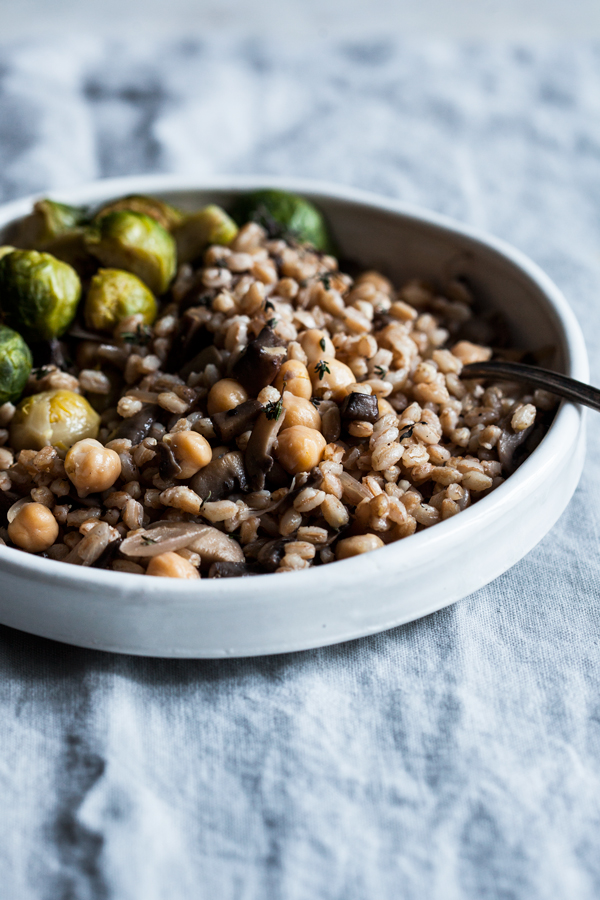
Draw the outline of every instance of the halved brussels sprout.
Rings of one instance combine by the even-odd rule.
[[[10,239],[17,247],[28,249],[46,249],[46,244],[55,238],[84,223],[87,219],[87,213],[85,209],[56,202],[46,198],[37,202],[34,206],[32,213],[17,222],[11,230]]]
[[[15,247],[8,245],[1,245],[0,248],[0,259],[12,252],[16,249]]]
[[[10,328],[0,325],[0,405],[19,399],[27,381],[32,365],[32,357],[29,347],[18,333]]]
[[[309,243],[318,251],[332,252],[332,242],[323,216],[313,204],[301,197],[281,190],[266,189],[257,191],[241,196],[236,203],[233,216],[240,225],[248,221],[254,221],[266,228],[271,236],[293,237],[299,241]]]
[[[216,205],[210,205],[186,217],[184,221],[174,229],[174,236],[177,244],[178,262],[185,263],[197,259],[209,244],[229,244],[235,237],[238,231],[237,226],[224,210]]]
[[[81,294],[81,285],[79,277],[73,268],[50,254],[31,250],[15,250],[0,259],[0,306],[6,322],[31,341],[50,340],[61,335],[73,320]]]
[[[175,273],[176,265],[176,248],[174,239],[156,220],[147,215],[127,210],[121,210],[108,213],[91,226],[86,235],[86,244],[89,251],[106,266],[132,272],[144,281],[157,296],[166,291]]]
[[[83,396],[67,390],[51,390],[25,397],[18,406],[10,424],[10,444],[15,450],[32,449],[38,450],[50,445],[62,450],[67,450],[76,442],[85,438],[96,438],[98,433],[100,417]]]
[[[100,269],[91,281],[84,307],[85,322],[88,327],[111,332],[119,321],[134,314],[141,314],[145,324],[152,325],[157,315],[157,303],[153,294],[139,278],[131,273],[116,269]]]
[[[156,198],[143,195],[130,195],[111,202],[102,207],[94,217],[94,222],[112,212],[126,210],[144,214],[154,219],[169,232],[184,219],[184,215],[181,211],[167,203]]]

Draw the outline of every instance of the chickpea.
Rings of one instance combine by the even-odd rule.
[[[89,438],[77,442],[69,450],[65,459],[65,471],[69,479],[76,488],[80,497],[85,497],[90,493],[101,492],[106,490],[114,484],[121,474],[121,461],[116,451],[104,447],[98,440]]]
[[[377,400],[379,415],[380,417],[389,414],[396,415],[396,412],[389,402],[383,397],[378,397]]]
[[[181,431],[164,436],[164,443],[171,448],[177,462],[181,468],[181,473],[176,477],[180,479],[189,479],[212,460],[212,449],[208,441],[201,435],[193,431]]]
[[[186,559],[174,552],[170,551],[152,557],[146,571],[147,575],[163,577],[178,578],[187,579],[191,580],[200,578],[200,574],[196,568]]]
[[[332,342],[325,332],[319,329],[308,329],[299,336],[298,340],[307,357],[309,364],[314,363],[325,356],[333,358],[336,352]]]
[[[288,473],[293,475],[303,471],[309,471],[320,462],[327,444],[325,439],[321,433],[315,429],[300,425],[295,425],[280,432],[275,450],[275,454],[279,462]]]
[[[8,526],[8,534],[12,542],[23,550],[34,553],[48,550],[55,542],[59,533],[59,526],[52,512],[43,504],[36,502],[24,504],[18,512],[14,519]]]
[[[226,378],[218,381],[212,386],[208,396],[208,414],[212,415],[219,412],[227,411],[234,408],[248,399],[248,395],[245,389],[234,379]]]
[[[320,431],[322,430],[321,417],[318,411],[310,400],[295,395],[286,390],[283,395],[283,404],[286,414],[281,430],[296,426],[303,426]]]
[[[377,549],[384,546],[384,542],[376,535],[369,533],[368,534],[358,535],[346,538],[338,542],[336,549],[336,559],[340,560],[344,559]]]
[[[285,381],[286,391],[298,397],[309,400],[312,395],[312,387],[308,371],[305,365],[301,362],[297,360],[288,360],[283,363],[275,380],[274,387],[281,392]]]
[[[355,375],[348,366],[334,358],[322,356],[316,363],[309,363],[310,376],[314,393],[319,396],[328,391],[332,391],[332,399],[339,403],[346,397],[346,387],[356,381]]]

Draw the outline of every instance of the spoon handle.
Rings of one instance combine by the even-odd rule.
[[[491,361],[465,365],[461,372],[461,378],[495,377],[500,376],[504,377],[508,380],[527,382],[563,398],[585,405],[600,412],[600,390],[561,374],[548,370],[525,364],[499,361]]]

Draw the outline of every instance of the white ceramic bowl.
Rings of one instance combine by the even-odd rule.
[[[195,658],[268,654],[317,647],[378,632],[421,617],[454,602],[491,581],[527,554],[552,527],[572,497],[582,471],[585,449],[584,411],[572,404],[563,404],[541,445],[501,487],[458,516],[372,553],[301,572],[241,579],[204,580],[192,583],[71,566],[0,546],[0,622],[31,633],[82,646],[150,656]],[[365,266],[379,268],[397,282],[413,276],[436,278],[465,273],[485,302],[505,313],[523,347],[556,346],[556,369],[586,382],[588,378],[587,356],[580,328],[560,291],[531,260],[501,241],[443,216],[349,188],[298,180],[257,177],[215,178],[196,183],[162,175],[102,181],[79,189],[52,194],[56,199],[75,204],[95,203],[130,193],[150,193],[192,210],[210,201],[226,204],[239,192],[271,185],[306,195],[325,212],[344,254]],[[34,197],[0,206],[0,228],[30,211]]]

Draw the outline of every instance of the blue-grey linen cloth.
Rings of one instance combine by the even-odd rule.
[[[77,650],[0,627],[0,897],[4,900],[365,900],[485,898],[589,900],[600,897],[600,417],[592,414],[586,470],[574,500],[545,540],[518,565],[486,588],[443,611],[385,634],[326,649],[262,659],[215,661],[159,661]],[[293,174],[334,180],[425,205],[501,235],[531,255],[562,287],[585,330],[595,383],[600,379],[600,47],[429,43],[333,40],[298,43],[217,38],[126,45],[85,38],[0,48],[0,199],[70,186],[102,176],[144,172]]]

